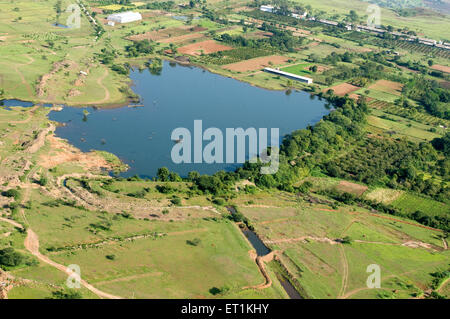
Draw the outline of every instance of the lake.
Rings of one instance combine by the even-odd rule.
[[[211,73],[200,68],[184,66],[164,61],[161,75],[153,75],[147,70],[141,71],[133,70],[130,75],[133,82],[132,90],[140,95],[143,107],[124,107],[112,109],[79,108],[65,107],[61,112],[51,111],[49,118],[66,124],[56,129],[57,136],[64,138],[83,151],[95,150],[104,150],[115,154],[130,166],[129,170],[121,175],[126,177],[136,175],[143,177],[153,177],[159,167],[165,166],[183,176],[187,175],[189,171],[196,170],[203,174],[212,174],[220,170],[233,170],[242,164],[175,164],[171,158],[171,150],[176,143],[170,139],[172,131],[181,126],[193,132],[194,120],[202,120],[203,130],[212,127],[220,128],[225,133],[225,128],[268,128],[279,128],[280,138],[295,130],[304,128],[309,124],[313,125],[330,112],[324,101],[313,98],[306,92],[294,92],[287,94],[282,91],[274,91],[258,88],[236,80]],[[85,109],[89,114],[83,121]]]

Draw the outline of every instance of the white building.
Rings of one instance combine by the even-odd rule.
[[[127,23],[142,20],[142,17],[140,13],[136,12],[129,11],[127,12],[123,12],[109,15],[107,18],[108,21],[111,21],[115,23]]]
[[[260,8],[261,11],[273,13],[274,11],[274,7],[270,5],[261,5]]]
[[[286,72],[276,69],[268,68],[264,68],[264,71],[270,73],[276,74],[279,75],[292,79],[299,81],[304,83],[311,84],[313,83],[313,79],[307,77],[301,76],[291,73]]]

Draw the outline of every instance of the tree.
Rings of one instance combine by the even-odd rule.
[[[170,172],[168,177],[170,181],[175,182],[181,182],[182,180],[180,176],[178,176],[180,175],[174,172]]]
[[[169,169],[166,167],[162,167],[158,169],[157,174],[157,179],[160,181],[165,181],[163,182],[169,181],[169,177],[170,173]]]
[[[17,252],[12,247],[8,247],[1,250],[0,251],[0,267],[4,266],[9,267],[14,267],[18,266],[23,263],[24,259],[23,255]]]
[[[68,289],[64,290],[60,290],[52,292],[52,299],[82,299],[82,297],[81,293],[72,289]]]
[[[188,180],[194,182],[200,178],[200,173],[196,171],[192,171],[188,173]]]
[[[357,22],[359,19],[359,17],[355,10],[350,10],[348,17],[349,21],[353,22]]]
[[[48,180],[46,176],[42,175],[41,175],[39,180],[38,183],[38,184],[42,186],[46,186],[48,182]]]

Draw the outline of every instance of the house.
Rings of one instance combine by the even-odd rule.
[[[292,79],[299,81],[304,83],[311,84],[313,83],[313,79],[306,77],[301,76],[291,73],[286,72],[276,69],[268,68],[264,68],[264,71],[270,73],[276,74],[279,75]]]
[[[273,13],[274,11],[274,7],[270,5],[261,5],[260,8],[261,11]]]
[[[107,25],[108,23],[108,26],[115,26],[115,22],[113,21],[108,21]]]
[[[107,18],[108,22],[111,21],[115,23],[127,23],[142,20],[142,17],[140,13],[136,12],[129,11],[127,12],[123,12],[109,15]]]

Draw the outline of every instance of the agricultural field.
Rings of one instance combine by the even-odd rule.
[[[450,50],[344,28],[347,22],[366,24],[368,0],[289,1],[287,9],[317,17],[315,21],[262,12],[251,2],[240,0],[193,1],[189,3],[158,1],[123,2],[114,0],[81,0],[79,16],[69,0],[0,1],[0,204],[0,299],[134,299],[257,299],[313,298],[318,299],[413,299],[449,298],[448,269],[450,262],[448,239],[450,209],[449,194],[449,91]],[[300,103],[317,102],[324,114],[301,125],[298,116],[281,120],[295,120],[295,131],[284,135],[276,174],[260,174],[260,163],[247,163],[236,170],[221,171],[209,176],[194,172],[179,174],[162,167],[154,176],[134,174],[134,149],[127,155],[107,153],[103,138],[91,147],[86,126],[74,129],[77,141],[89,146],[83,152],[57,133],[71,127],[75,120],[51,121],[51,113],[78,107],[76,121],[91,126],[94,112],[129,112],[152,109],[149,118],[176,123],[191,111],[190,104],[181,112],[158,118],[165,104],[155,90],[168,72],[182,68],[206,75],[208,71],[226,77],[235,84],[280,91],[276,97],[289,102],[301,95]],[[414,8],[390,7],[385,0],[380,2],[382,26],[448,42],[448,15],[420,7],[419,1],[406,1]],[[142,20],[108,25],[107,15],[130,10],[141,12]],[[129,130],[145,129],[149,160],[162,155],[151,144],[156,127],[134,127],[133,120]],[[369,289],[366,282],[370,264],[381,268],[381,288]],[[310,84],[263,71],[267,66],[314,79]],[[69,264],[81,267],[80,289],[68,289]],[[155,82],[139,97],[137,73],[151,76]],[[234,119],[255,114],[239,102]],[[178,97],[182,91],[172,81],[166,94]],[[270,105],[271,111],[285,115],[282,102]],[[317,20],[326,19],[344,23],[334,27]],[[111,142],[123,143],[120,136],[112,134]],[[270,127],[273,113],[269,113],[266,127]],[[167,139],[173,145],[185,140]],[[207,111],[216,112],[214,102]]]
[[[436,214],[444,216],[450,213],[450,208],[447,204],[434,201],[426,198],[422,198],[412,194],[405,193],[396,199],[391,203],[395,207],[397,207],[406,211],[412,213],[416,211],[421,211],[427,214],[432,215]]]
[[[400,28],[406,27],[420,33],[425,33],[428,37],[445,38],[446,36],[441,27],[443,23],[446,23],[446,17],[441,14],[435,13],[431,13],[410,17],[401,17],[393,11],[387,8],[381,7],[381,14],[382,24],[387,25],[391,25]],[[315,10],[326,12],[328,16],[338,15],[343,18],[351,10],[355,10],[362,20],[367,14],[368,3],[366,1],[356,0],[332,0],[324,2],[319,2],[312,0],[297,0],[295,1],[304,6],[309,5]]]
[[[443,250],[439,232],[430,232],[415,225],[404,224],[402,218],[390,220],[360,209],[344,206],[334,209],[329,206],[309,204],[300,204],[287,210],[263,205],[259,206],[256,204],[238,207],[251,221],[261,239],[270,247],[279,252],[280,259],[286,267],[292,281],[300,286],[304,295],[313,298],[385,298],[385,293],[394,298],[406,298],[420,295],[432,278],[430,273],[446,265],[449,256]],[[370,290],[365,286],[366,274],[366,267],[375,262],[380,265],[382,272],[382,288]],[[340,243],[338,238],[351,237],[351,244]]]
[[[299,64],[286,67],[281,70],[286,72],[291,73],[302,76],[311,76],[311,75],[313,72],[308,69],[314,64],[308,63],[304,64]]]
[[[405,136],[414,140],[421,140],[429,141],[441,136],[439,133],[440,129],[433,126],[427,125],[397,116],[393,115],[388,115],[382,111],[376,110],[372,111],[373,116],[368,116],[368,122],[369,126],[372,126],[388,132],[391,136],[396,137],[400,137]]]

